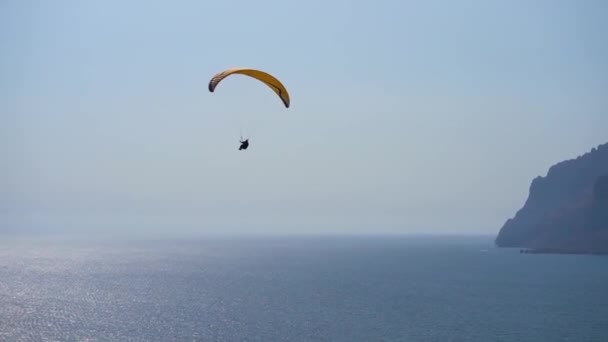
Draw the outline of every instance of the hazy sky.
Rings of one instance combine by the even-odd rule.
[[[37,230],[188,232],[312,232],[495,233],[524,203],[531,180],[556,162],[577,156],[608,139],[608,2],[601,0],[408,1],[402,0],[354,1],[227,1],[46,1],[2,0],[0,10],[0,230],[14,232]],[[276,95],[262,84],[240,75],[225,80],[212,95],[206,88],[211,75],[231,66],[247,66],[267,70],[282,80],[291,93],[292,107],[286,110]],[[248,151],[237,151],[241,129],[252,141]]]

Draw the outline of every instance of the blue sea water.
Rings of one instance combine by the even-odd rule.
[[[608,341],[608,257],[596,256],[519,254],[517,250],[493,248],[491,237],[322,236],[310,237],[278,237],[261,237],[136,240],[76,240],[5,238],[0,239],[0,341],[535,341]]]

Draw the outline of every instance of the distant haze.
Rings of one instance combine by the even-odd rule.
[[[0,7],[0,233],[76,231],[234,233],[495,233],[524,202],[530,182],[556,162],[575,157],[608,140],[608,1],[577,1],[407,1],[403,0],[371,1],[1,1]],[[223,81],[212,95],[206,88],[212,74],[232,66],[248,66],[268,71],[282,80],[291,93],[291,108],[285,109],[277,96],[260,82],[237,75]],[[237,151],[241,132],[251,139],[248,151]]]

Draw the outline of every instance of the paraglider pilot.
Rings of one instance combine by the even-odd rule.
[[[246,150],[248,148],[249,144],[248,139],[243,140],[245,141],[241,140],[238,141],[241,143],[241,144],[239,148],[239,150]]]

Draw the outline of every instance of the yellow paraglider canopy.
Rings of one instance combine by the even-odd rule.
[[[227,77],[233,74],[240,74],[249,76],[258,80],[264,83],[269,87],[280,97],[286,108],[289,108],[290,104],[290,99],[288,91],[280,81],[273,76],[265,72],[258,70],[247,68],[238,68],[230,68],[218,73],[212,77],[209,83],[208,88],[210,92],[214,92],[215,89],[220,82]]]

